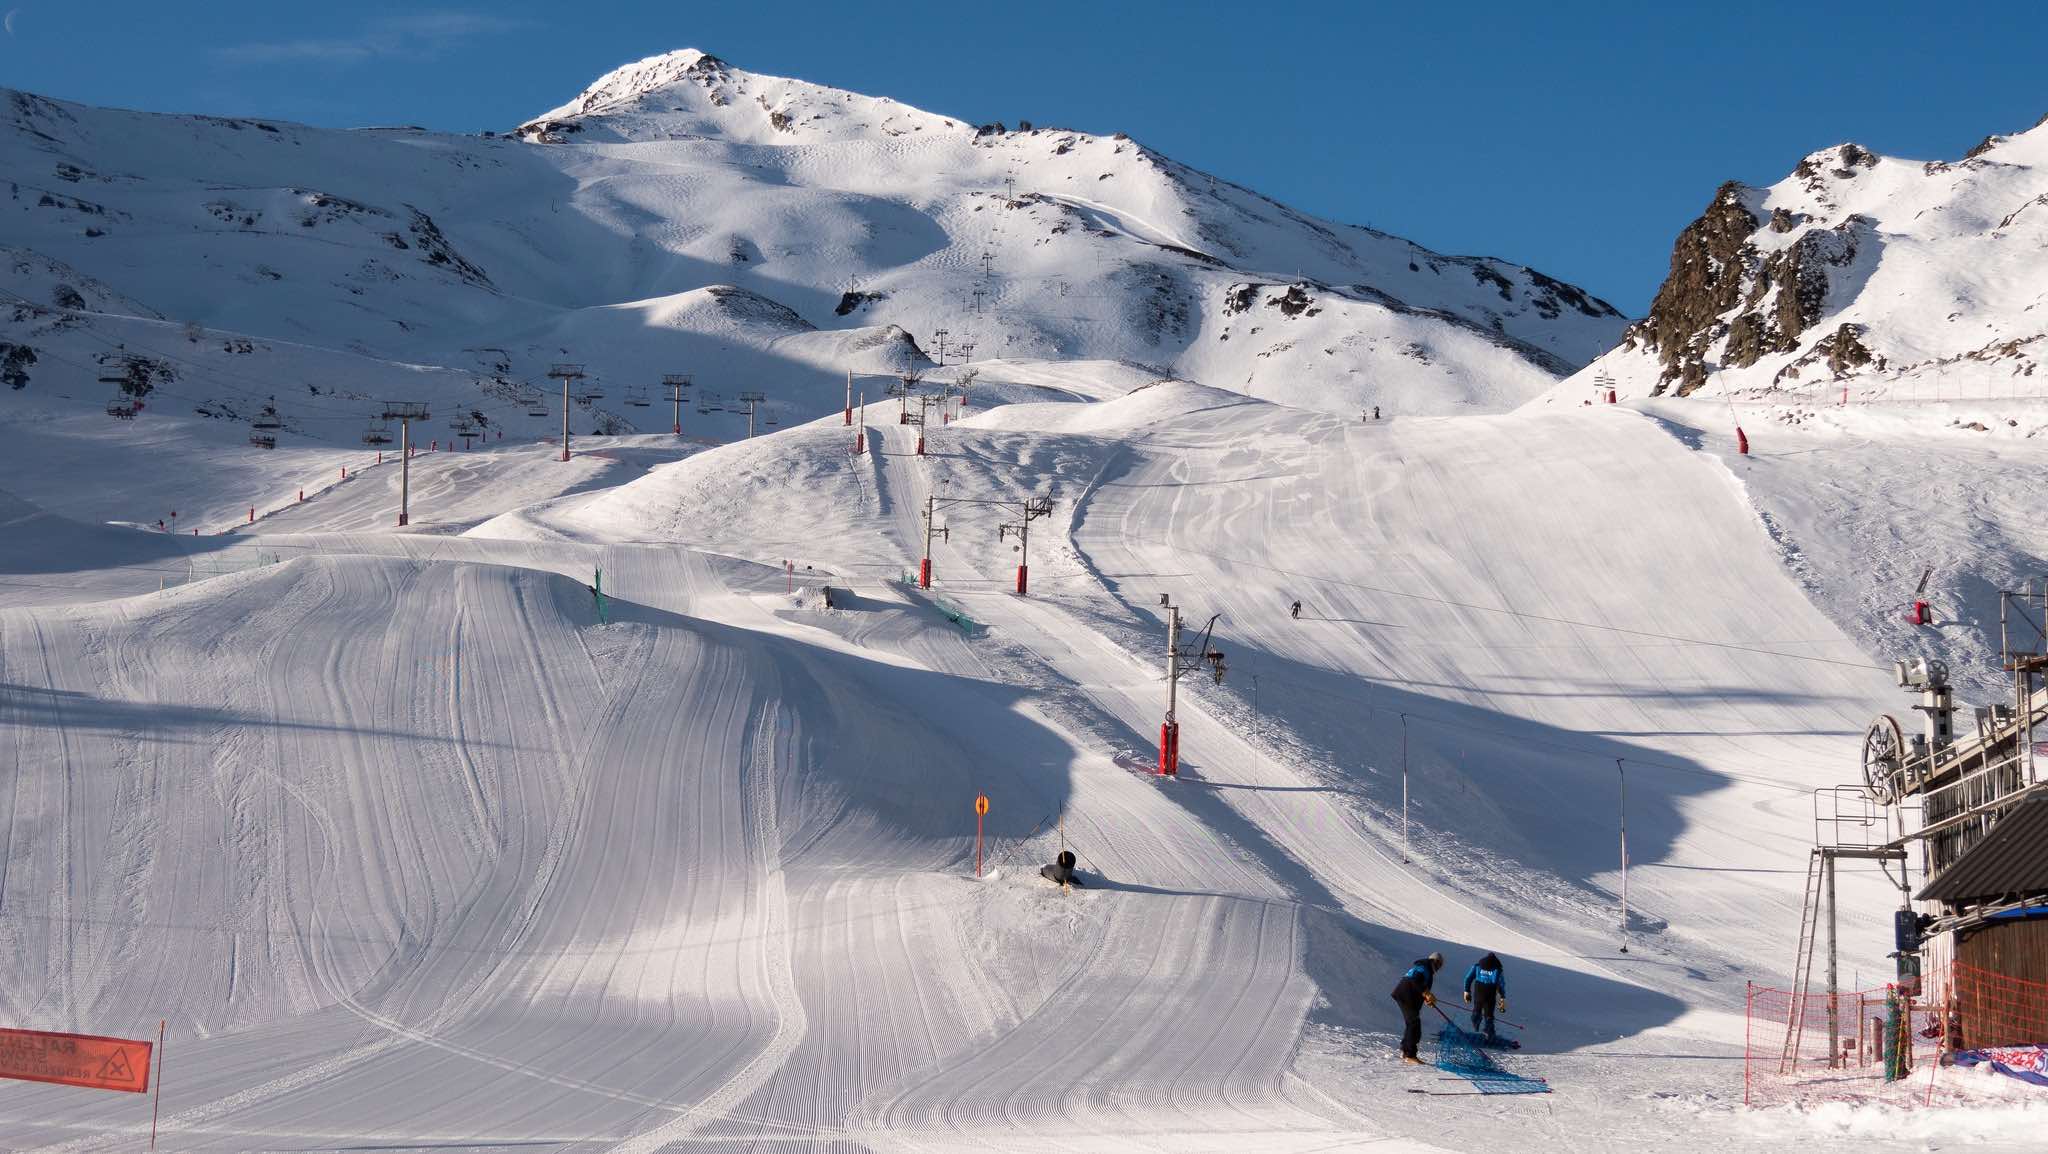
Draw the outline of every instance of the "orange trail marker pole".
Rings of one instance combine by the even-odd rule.
[[[977,795],[974,805],[977,821],[976,860],[976,876],[981,878],[983,871],[983,828],[984,818],[989,808],[989,799],[984,795]]]
[[[162,1059],[166,1021],[160,1020],[159,1038],[155,1057],[157,1066],[155,1084],[153,1093],[152,1126],[150,1145],[151,1150],[155,1150],[159,1115],[160,1114]]]

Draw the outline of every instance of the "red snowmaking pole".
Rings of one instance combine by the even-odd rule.
[[[865,439],[864,390],[859,399],[860,422],[856,427],[856,435],[853,448],[853,455],[863,455],[865,451],[864,443]]]
[[[853,417],[852,374],[849,369],[846,374],[846,391],[845,406],[843,416],[843,425],[851,426]]]

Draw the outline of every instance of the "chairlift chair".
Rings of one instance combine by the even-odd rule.
[[[276,446],[276,437],[268,433],[255,432],[249,436],[249,444],[260,449],[274,450]]]
[[[124,420],[133,420],[136,415],[136,407],[128,397],[117,395],[106,405],[106,413],[110,416]]]
[[[276,430],[283,426],[274,406],[266,405],[260,413],[249,422],[252,428],[258,430]]]
[[[627,391],[626,402],[629,406],[646,408],[652,405],[645,388],[634,388]]]
[[[365,445],[378,446],[390,444],[392,440],[389,429],[388,423],[382,420],[375,420],[368,426],[362,436],[362,441]]]

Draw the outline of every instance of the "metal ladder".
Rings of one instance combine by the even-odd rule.
[[[1781,1072],[1789,1074],[1795,1066],[1804,1026],[1804,1015],[1811,983],[1811,970],[1816,943],[1824,877],[1821,850],[1817,845],[1810,854],[1793,975],[1794,983],[1784,1048],[1781,1058]]]

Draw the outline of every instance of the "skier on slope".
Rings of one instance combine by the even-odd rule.
[[[1301,608],[1301,602],[1297,600],[1292,603],[1290,612],[1292,618],[1298,620],[1300,616]]]
[[[1471,1018],[1474,1031],[1482,1031],[1489,1042],[1497,1041],[1495,1022],[1496,1005],[1502,1012],[1507,1009],[1504,972],[1501,961],[1496,954],[1489,952],[1471,967],[1464,982],[1464,1000],[1471,1005]]]
[[[1426,958],[1417,960],[1404,974],[1393,990],[1391,996],[1401,1008],[1404,1020],[1404,1030],[1401,1043],[1402,1060],[1409,1064],[1422,1065],[1417,1053],[1422,1031],[1420,1012],[1424,1005],[1434,1006],[1437,1000],[1431,990],[1435,973],[1445,964],[1441,952],[1433,952]]]

